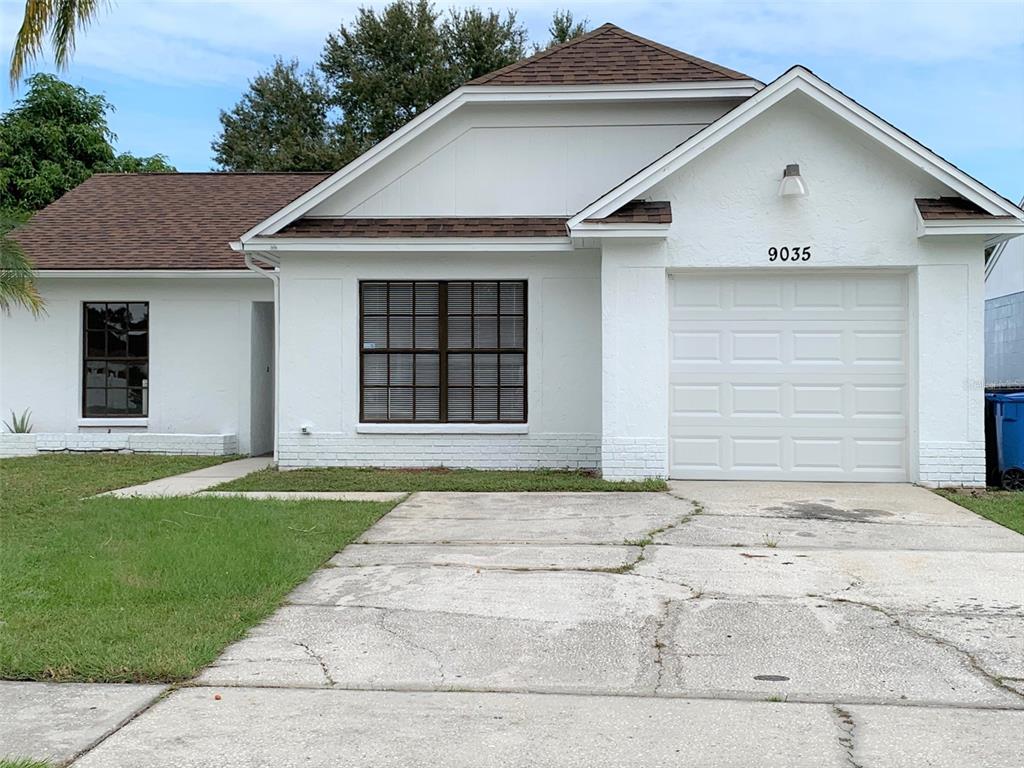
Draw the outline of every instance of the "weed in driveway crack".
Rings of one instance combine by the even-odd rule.
[[[851,713],[847,710],[837,704],[833,704],[831,708],[832,713],[836,720],[840,732],[839,739],[839,743],[846,754],[846,762],[852,768],[863,768],[856,760],[854,753],[854,742],[855,722]]]
[[[333,687],[335,682],[330,674],[328,667],[324,660],[308,645],[302,642],[294,641],[295,645],[304,649],[308,655],[318,663],[327,682],[328,686]]]
[[[647,531],[640,539],[625,539],[622,544],[626,546],[639,547],[640,551],[634,560],[617,568],[611,569],[607,572],[624,574],[632,571],[645,559],[647,547],[653,545],[656,537],[690,521],[693,516],[703,512],[703,507],[699,502],[674,496],[691,504],[691,510],[675,521],[663,526]]]
[[[653,647],[654,651],[653,662],[656,672],[656,680],[653,693],[657,694],[662,686],[664,673],[664,650],[667,644],[663,640],[662,635],[668,623],[671,600],[664,598],[655,619]]]

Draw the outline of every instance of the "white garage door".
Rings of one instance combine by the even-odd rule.
[[[907,378],[907,281],[904,275],[873,274],[800,275],[772,273],[719,276],[677,275],[670,280],[670,476],[675,478],[894,481],[906,480]]]

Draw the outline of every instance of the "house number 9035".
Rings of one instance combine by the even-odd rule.
[[[768,261],[773,262],[780,261],[784,262],[809,261],[811,258],[811,251],[810,246],[794,246],[791,248],[786,246],[778,247],[773,246],[768,248]]]

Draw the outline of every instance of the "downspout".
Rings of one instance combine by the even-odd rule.
[[[276,465],[278,461],[279,442],[280,350],[280,259],[266,252],[246,252],[242,243],[232,243],[232,248],[243,252],[245,265],[248,269],[261,276],[270,279],[273,285],[274,364],[273,378],[274,382],[273,415],[273,460]],[[256,265],[256,259],[271,267],[267,269]]]

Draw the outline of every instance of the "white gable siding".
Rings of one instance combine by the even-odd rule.
[[[985,340],[985,354],[986,358],[985,381],[988,387],[1024,387],[1024,236],[1006,243],[986,279]]]
[[[309,216],[444,216],[571,215],[621,181],[700,130],[739,102],[714,100],[705,102],[524,105],[520,104],[476,105],[462,108],[310,211]]]
[[[986,299],[993,299],[1024,292],[1024,236],[1009,240],[1002,248],[998,259],[986,278]]]

